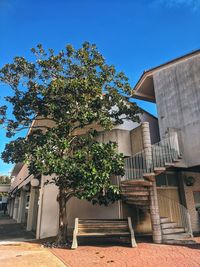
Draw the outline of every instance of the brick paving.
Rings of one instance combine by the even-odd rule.
[[[61,249],[55,248],[50,250],[59,258],[69,267],[102,267],[106,266],[115,267],[179,267],[200,267],[200,238],[194,238],[198,243],[194,245],[186,245],[182,246],[174,245],[160,245],[144,242],[138,243],[138,248],[133,248],[121,246],[79,246],[76,250],[66,249]]]

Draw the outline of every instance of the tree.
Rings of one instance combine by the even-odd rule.
[[[8,186],[11,182],[9,177],[5,175],[0,175],[0,184],[8,184]]]
[[[5,98],[13,107],[13,117],[9,118],[6,105],[0,108],[0,122],[7,130],[7,137],[11,137],[21,130],[29,128],[29,132],[26,138],[19,138],[7,144],[1,158],[6,162],[25,162],[28,166],[30,174],[39,175],[37,174],[50,175],[54,178],[50,182],[55,183],[59,189],[59,194],[58,198],[60,211],[60,229],[57,241],[62,241],[66,235],[66,223],[64,219],[66,203],[72,196],[91,201],[95,203],[107,205],[120,197],[118,186],[111,184],[111,175],[123,175],[123,155],[117,152],[117,144],[113,143],[102,144],[96,141],[97,130],[111,130],[114,125],[123,123],[124,119],[139,121],[140,110],[135,103],[129,102],[133,92],[126,76],[121,72],[117,72],[114,66],[106,64],[105,59],[98,51],[95,45],[85,42],[80,49],[74,49],[71,45],[67,45],[65,49],[56,54],[52,49],[45,51],[42,45],[38,45],[36,49],[31,49],[35,57],[34,64],[23,57],[15,57],[13,63],[5,65],[0,71],[0,80],[12,87],[13,95]],[[83,135],[79,135],[81,128],[85,131]]]

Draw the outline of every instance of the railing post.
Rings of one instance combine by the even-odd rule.
[[[150,190],[150,209],[151,221],[152,227],[153,241],[158,244],[162,243],[162,236],[160,220],[159,210],[158,201],[157,191],[156,186],[156,181],[152,182],[152,186]]]

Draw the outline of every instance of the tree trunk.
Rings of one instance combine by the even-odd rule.
[[[59,229],[56,242],[60,244],[66,244],[67,242],[67,230],[66,213],[66,206],[67,200],[65,196],[65,194],[62,189],[59,189],[59,194],[58,198],[59,206]]]

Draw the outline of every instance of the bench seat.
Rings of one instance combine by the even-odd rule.
[[[73,240],[71,248],[75,250],[78,246],[78,242],[77,237],[81,237],[85,236],[88,237],[92,236],[96,237],[103,236],[116,237],[116,236],[120,237],[129,236],[130,238],[132,248],[133,247],[137,247],[132,226],[131,218],[129,217],[126,219],[81,219],[77,218],[75,219],[75,223],[73,235]]]

